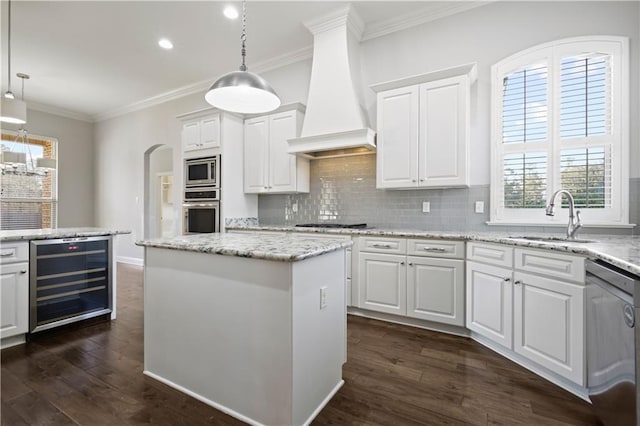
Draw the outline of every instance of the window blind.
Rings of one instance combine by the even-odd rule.
[[[544,207],[546,202],[545,198],[547,183],[547,154],[544,152],[536,152],[534,153],[528,153],[508,154],[503,157],[503,207],[510,208],[535,208]]]
[[[569,190],[574,197],[576,207],[585,208],[611,208],[611,155],[605,147],[595,147],[593,148],[562,150],[560,154],[561,180],[561,186]],[[564,206],[566,201],[562,200]]]
[[[547,140],[547,64],[534,64],[506,75],[503,80],[502,121],[502,142],[507,143],[537,141]]]
[[[610,56],[593,54],[582,56],[566,57],[561,59],[560,74],[561,91],[560,96],[560,135],[563,139],[611,134],[611,101],[610,97],[611,87],[611,64]]]

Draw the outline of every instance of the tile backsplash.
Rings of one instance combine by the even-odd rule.
[[[358,156],[318,160],[311,161],[310,193],[306,194],[282,195],[259,195],[259,220],[261,224],[290,225],[301,223],[333,222],[340,223],[365,223],[376,228],[407,228],[444,231],[466,231],[563,232],[561,227],[501,227],[485,225],[489,218],[489,185],[482,185],[465,188],[408,190],[376,190],[376,155],[362,155]],[[630,183],[631,223],[637,223],[640,219],[640,179],[632,179]],[[603,232],[629,234],[633,231],[629,229],[602,229],[588,228],[585,233]],[[484,201],[484,213],[474,213],[475,201]],[[430,204],[430,213],[422,213],[422,204],[427,200]]]

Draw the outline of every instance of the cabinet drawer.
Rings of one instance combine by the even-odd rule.
[[[567,280],[582,284],[584,284],[585,278],[585,269],[584,258],[576,256],[553,252],[530,249],[515,248],[515,269],[549,276],[556,279]]]
[[[404,239],[388,238],[360,237],[359,247],[360,251],[381,253],[398,254],[406,254],[406,240]]]
[[[439,257],[448,258],[453,258],[464,259],[464,241],[425,240],[419,239],[409,239],[407,242],[407,254],[417,256]]]
[[[503,267],[512,268],[513,264],[513,249],[514,248],[495,244],[471,242],[467,242],[467,260],[471,260]]]
[[[27,262],[29,259],[29,246],[27,241],[21,241],[17,242],[8,242],[0,244],[0,264],[6,264],[20,262]]]

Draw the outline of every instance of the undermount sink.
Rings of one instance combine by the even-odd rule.
[[[518,237],[510,237],[516,239],[522,239],[531,241],[548,242],[559,242],[580,243],[595,243],[599,241],[587,239],[568,239],[567,237],[547,236],[520,236]]]

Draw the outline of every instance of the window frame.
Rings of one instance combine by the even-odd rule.
[[[558,214],[552,217],[544,215],[544,208],[530,208],[508,209],[503,206],[504,177],[503,160],[505,154],[516,153],[547,152],[547,184],[545,196],[547,203],[554,191],[561,188],[560,157],[561,150],[609,145],[611,149],[611,209],[581,209],[584,226],[619,227],[629,226],[629,170],[630,166],[629,129],[630,104],[629,91],[629,38],[618,36],[586,36],[562,39],[534,46],[503,59],[491,67],[491,140],[490,220],[489,225],[520,225],[545,226],[566,225],[568,213],[566,208],[558,209]],[[560,66],[562,57],[597,51],[611,55],[611,135],[561,140],[560,135]],[[502,113],[503,78],[518,69],[539,62],[546,62],[548,67],[547,74],[547,140],[510,145],[503,144]],[[606,142],[598,144],[592,140]]]
[[[51,206],[51,213],[50,222],[53,228],[57,228],[58,224],[59,200],[59,142],[57,138],[27,133],[27,138],[26,143],[31,143],[36,141],[35,145],[44,145],[41,143],[52,143],[55,155],[56,167],[49,173],[55,173],[54,183],[51,193],[51,198],[45,198],[33,199],[35,203],[44,203],[49,202]],[[16,141],[20,137],[20,133],[9,129],[1,129],[0,139],[5,140],[5,136],[11,138],[11,141]],[[0,201],[5,202],[20,202],[25,199],[8,197],[6,198],[0,198]],[[14,142],[18,144],[22,142]]]

